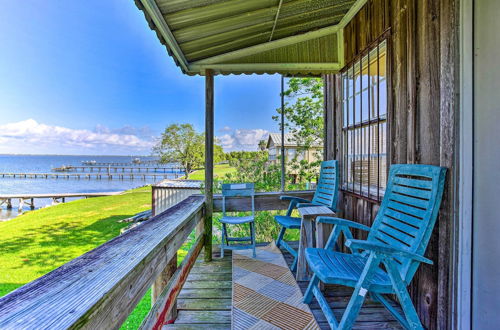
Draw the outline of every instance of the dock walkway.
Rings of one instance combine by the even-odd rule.
[[[157,173],[181,173],[180,167],[176,166],[165,167],[157,166],[153,167],[149,166],[148,167],[144,166],[75,166],[69,165],[56,168],[52,168],[52,171],[57,172],[106,172],[119,173],[117,172],[126,173],[144,173],[142,172],[150,173],[148,172]]]
[[[18,199],[19,201],[18,209],[21,211],[24,205],[30,206],[31,210],[35,209],[35,199],[52,199],[53,204],[64,203],[67,198],[86,198],[106,196],[111,196],[121,194],[121,192],[100,192],[96,193],[58,193],[36,194],[6,194],[0,195],[0,206],[6,204],[8,210],[12,209],[12,199]]]
[[[159,160],[148,161],[150,160],[146,161],[134,162],[106,162],[86,161],[82,161],[81,163],[82,165],[91,166],[140,166],[155,165],[159,164]]]
[[[0,178],[10,178],[33,179],[68,179],[72,178],[77,179],[107,179],[111,180],[114,179],[124,180],[128,179],[132,180],[139,179],[145,180],[148,178],[160,179],[178,178],[184,175],[183,173],[113,173],[98,172],[90,173],[76,173],[56,172],[54,173],[0,173]]]

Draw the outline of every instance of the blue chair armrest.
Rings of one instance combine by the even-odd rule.
[[[302,198],[293,196],[283,195],[281,197],[280,195],[280,200],[289,201],[295,201],[297,203],[309,203],[312,201]]]
[[[380,254],[391,257],[396,256],[413,259],[413,260],[429,264],[433,264],[432,260],[426,258],[420,255],[410,252],[406,251],[390,246],[385,245],[380,243],[371,242],[363,240],[348,239],[345,244],[348,247],[354,250],[362,250],[379,253]]]
[[[359,223],[352,221],[340,218],[332,217],[318,217],[317,222],[320,223],[325,223],[345,226],[366,231],[370,231],[371,228]]]
[[[301,202],[296,205],[297,208],[305,207],[314,206],[318,205],[318,206],[320,205],[312,202]]]
[[[310,203],[310,201],[299,197],[283,195],[281,197],[280,195],[280,200],[282,200],[286,201],[286,200],[290,201],[287,211],[286,215],[290,217],[292,213],[295,208],[297,208],[297,204],[302,203]]]

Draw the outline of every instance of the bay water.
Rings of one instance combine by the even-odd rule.
[[[148,178],[144,179],[137,177],[134,179],[92,179],[61,178],[55,179],[47,178],[28,179],[22,178],[2,178],[0,175],[0,195],[11,194],[35,194],[58,193],[114,192],[126,190],[154,183],[161,180],[161,178]],[[51,173],[53,168],[64,166],[82,166],[84,161],[94,161],[98,163],[130,163],[137,157],[133,156],[111,156],[67,155],[0,155],[0,173]],[[13,207],[12,210],[7,210],[5,205],[0,206],[0,221],[10,219],[18,215],[18,200],[12,200]],[[52,199],[36,199],[35,204],[36,208],[44,207],[52,203]],[[141,161],[146,161],[154,159],[151,157],[139,157]],[[29,210],[29,206],[23,206],[23,212]]]

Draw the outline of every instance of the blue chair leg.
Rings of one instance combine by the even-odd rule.
[[[285,227],[281,227],[276,243],[277,247],[279,248],[281,244],[281,242],[283,239],[286,229]]]
[[[224,224],[222,224],[221,239],[221,247],[220,245],[221,253],[221,258],[224,258],[224,249],[225,245],[224,242],[226,235],[226,225]]]
[[[407,322],[410,329],[423,329],[423,328],[410,296],[406,288],[406,286],[401,277],[398,269],[394,262],[384,262],[392,282],[393,288],[402,308],[406,318]]]
[[[362,273],[358,281],[344,313],[340,322],[337,328],[344,329],[351,329],[360,311],[365,299],[373,277],[380,263],[376,256],[372,253],[368,258]]]
[[[304,296],[303,301],[306,304],[310,304],[312,300],[313,294],[313,288],[318,285],[319,281],[319,278],[314,274],[309,284]]]
[[[296,271],[298,258],[298,253],[294,249],[289,246],[287,242],[283,240],[284,232],[285,234],[286,228],[282,227],[276,244],[279,248],[283,248],[287,250],[294,258],[293,265],[292,263],[291,269],[292,271]]]
[[[292,262],[291,270],[292,272],[297,270],[297,266],[298,258],[297,255],[294,259],[293,264]]]
[[[255,223],[253,222],[250,223],[251,235],[251,240],[253,251],[253,256],[255,259],[256,255],[256,244],[255,227]]]
[[[373,300],[377,301],[383,304],[390,313],[402,324],[405,329],[410,329],[410,325],[407,322],[406,318],[397,311],[396,310],[387,299],[380,294],[376,293],[370,292],[370,296],[371,296]]]

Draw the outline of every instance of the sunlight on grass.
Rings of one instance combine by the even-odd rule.
[[[0,223],[0,270],[0,296],[37,278],[111,239],[120,234],[120,229],[128,225],[118,221],[150,208],[151,192],[151,187],[142,187],[121,195],[83,199],[38,210],[32,211],[11,220]]]
[[[0,263],[0,297],[29,282],[47,273],[119,235],[121,229],[129,224],[117,222],[151,208],[151,187],[141,187],[119,195],[78,200],[30,212],[8,221],[0,222]],[[137,329],[151,308],[151,290],[148,290],[142,299],[124,323],[121,329]],[[183,259],[193,242],[188,242],[181,247],[178,253],[179,263]]]
[[[227,173],[234,173],[236,172],[236,168],[232,167],[228,164],[222,164],[218,165],[214,165],[214,178],[219,179],[223,179]],[[195,171],[189,175],[189,179],[192,180],[204,180],[205,176],[205,170],[203,169],[204,170],[199,170]]]

